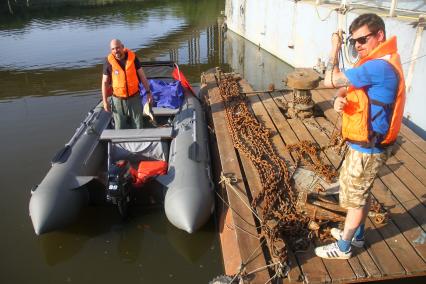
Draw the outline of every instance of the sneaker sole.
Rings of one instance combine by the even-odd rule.
[[[317,252],[317,250],[315,250],[315,254],[319,257],[326,259],[341,259],[346,260],[350,258],[351,258],[352,254],[348,255],[335,256],[330,253],[331,255],[330,257],[329,255]]]

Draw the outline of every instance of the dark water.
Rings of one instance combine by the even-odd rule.
[[[224,35],[218,34],[217,19],[224,7],[224,1],[206,0],[114,1],[80,0],[28,0],[9,0],[0,4],[0,244],[0,283],[207,283],[216,276],[224,272],[214,218],[199,232],[193,235],[188,235],[169,224],[161,208],[157,207],[137,208],[129,221],[123,223],[112,206],[90,206],[76,223],[65,230],[38,237],[34,234],[28,211],[30,189],[42,180],[50,166],[50,159],[69,139],[87,112],[100,98],[100,85],[103,58],[108,54],[110,38],[119,38],[143,60],[176,60],[190,82],[199,82],[201,73],[216,66],[242,73],[258,89],[263,89],[273,81],[279,88],[282,77],[292,68],[238,36],[229,32]]]

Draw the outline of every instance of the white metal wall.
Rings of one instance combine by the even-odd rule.
[[[331,34],[340,27],[346,32],[352,20],[362,13],[371,12],[368,8],[351,10],[343,15],[334,10],[338,5],[324,3],[316,6],[315,1],[270,0],[266,1],[252,0],[227,0],[225,8],[226,21],[228,28],[286,62],[295,67],[312,67],[317,64],[318,59],[327,62],[331,44]],[[406,78],[411,76],[411,86],[407,91],[407,100],[405,116],[422,129],[426,131],[426,113],[424,109],[426,105],[426,82],[425,78],[426,60],[426,49],[426,37],[423,32],[418,32],[418,28],[414,27],[418,21],[418,14],[407,16],[389,17],[389,10],[380,11],[376,9],[385,21],[387,36],[396,35],[398,39],[398,46],[402,61]],[[413,52],[416,39],[418,43],[417,60],[413,61]],[[408,2],[421,2],[425,1],[404,1]],[[398,1],[398,7],[403,1]]]

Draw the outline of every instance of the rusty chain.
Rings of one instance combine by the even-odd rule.
[[[259,209],[263,218],[261,222],[261,236],[268,241],[272,256],[282,263],[288,263],[288,247],[295,251],[303,251],[308,247],[314,235],[322,240],[330,238],[330,222],[343,222],[345,218],[336,203],[330,204],[320,199],[314,202],[304,204],[304,211],[297,206],[300,195],[292,185],[290,172],[286,164],[275,151],[270,138],[271,132],[259,123],[249,109],[245,93],[241,92],[236,78],[231,74],[217,73],[217,77],[220,95],[225,107],[226,124],[235,148],[243,155],[249,159],[257,171],[262,187],[261,191],[252,199],[252,206],[254,210]],[[296,165],[301,163],[320,175],[328,182],[332,182],[338,175],[337,171],[330,165],[325,165],[321,160],[320,153],[323,149],[313,142],[303,141],[296,144],[287,146],[296,161]],[[374,202],[371,208],[376,223],[383,223],[387,215],[380,203]],[[338,148],[341,156],[343,144],[338,134],[333,132],[326,148]]]
[[[321,150],[319,146],[312,142],[304,140],[296,144],[286,146],[290,153],[292,153],[296,161],[296,165],[302,164],[311,170],[324,178],[327,182],[332,183],[333,181],[338,175],[337,171],[330,165],[327,165],[322,162],[320,155]]]
[[[249,159],[257,170],[263,189],[252,201],[252,207],[260,209],[263,217],[262,234],[269,242],[272,256],[276,258],[282,263],[287,263],[287,243],[295,250],[303,250],[309,246],[311,233],[308,227],[309,217],[298,212],[295,207],[297,195],[290,182],[291,178],[289,171],[285,163],[275,151],[271,143],[269,130],[259,123],[249,110],[245,96],[239,92],[239,85],[231,74],[221,74],[219,81],[220,94],[225,106],[225,115],[229,132],[235,148]]]

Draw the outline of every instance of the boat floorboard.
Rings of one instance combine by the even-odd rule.
[[[366,228],[366,244],[364,248],[354,249],[353,257],[348,260],[326,260],[316,257],[313,250],[318,243],[312,244],[308,250],[303,252],[289,252],[290,270],[287,278],[283,279],[274,278],[273,283],[343,283],[398,279],[426,275],[426,245],[425,241],[426,219],[426,142],[407,127],[403,125],[392,155],[376,179],[372,190],[373,198],[383,204],[389,212],[389,219],[385,224],[377,225],[372,218],[367,219]],[[274,261],[270,251],[270,244],[260,237],[258,217],[262,218],[259,210],[253,212],[247,205],[261,191],[261,185],[255,169],[251,162],[234,148],[226,123],[224,109],[214,73],[203,74],[204,93],[209,107],[209,123],[213,133],[211,136],[212,156],[219,200],[219,231],[226,274],[233,275],[243,271],[249,275],[250,283],[266,283],[274,276],[272,270],[265,267]],[[306,140],[317,142],[321,146],[327,146],[331,134],[339,123],[339,116],[332,108],[333,90],[316,89],[312,91],[312,97],[323,116],[303,120],[286,118],[281,111],[282,105],[293,97],[290,93],[272,92],[247,94],[248,103],[254,115],[265,127],[271,130],[271,140],[279,156],[291,163],[293,158],[284,146]],[[342,158],[328,148],[321,153],[323,162],[337,168]],[[226,176],[232,175],[236,180],[232,185],[221,183],[222,173]],[[241,92],[254,91],[244,79],[239,81]]]

